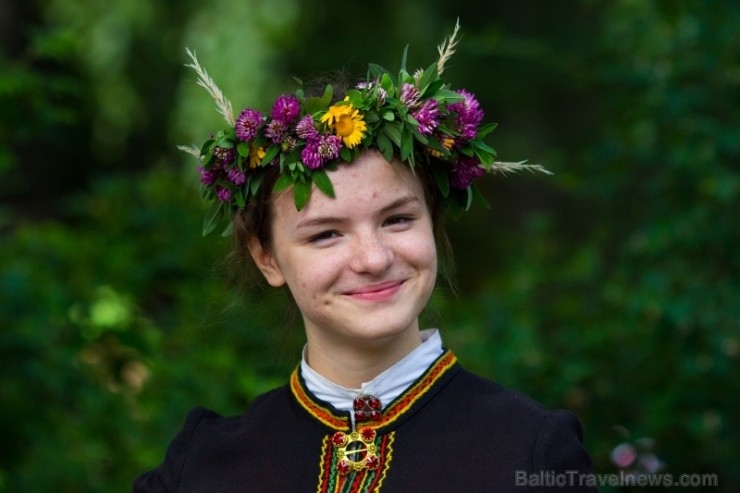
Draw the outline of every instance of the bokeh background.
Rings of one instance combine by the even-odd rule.
[[[369,60],[396,71],[405,45],[409,43],[409,68],[424,67],[436,59],[436,47],[460,18],[463,39],[445,74],[454,85],[477,93],[489,120],[501,124],[489,140],[503,159],[544,163],[555,176],[522,175],[487,179],[481,188],[493,208],[475,210],[448,226],[455,249],[459,295],[441,284],[424,323],[437,326],[465,366],[552,407],[570,409],[580,417],[597,472],[716,473],[720,487],[696,487],[692,491],[739,491],[740,241],[740,4],[735,1],[459,1],[419,0],[358,2],[333,0],[1,0],[0,17],[0,492],[128,492],[132,477],[160,463],[166,446],[193,405],[203,405],[225,414],[239,414],[257,394],[285,382],[300,355],[301,327],[284,315],[288,302],[284,292],[259,289],[243,292],[227,281],[229,240],[199,235],[204,205],[199,202],[196,162],[175,145],[200,143],[223,122],[186,64],[185,46],[192,48],[238,110],[248,105],[266,110],[277,95],[295,90],[293,75],[307,81],[340,68],[361,78]],[[623,486],[602,491],[641,491]]]

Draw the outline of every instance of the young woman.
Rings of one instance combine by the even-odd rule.
[[[301,362],[286,385],[257,398],[243,416],[228,418],[196,407],[171,445],[162,466],[136,479],[134,492],[501,492],[522,490],[591,491],[591,467],[576,417],[565,411],[550,412],[532,400],[469,373],[443,345],[439,330],[420,330],[418,317],[430,298],[437,276],[437,247],[443,210],[467,205],[475,195],[472,180],[484,172],[514,166],[493,161],[493,151],[483,143],[482,113],[471,93],[451,91],[441,77],[445,57],[454,48],[454,37],[443,47],[440,62],[411,76],[403,68],[397,78],[376,66],[371,66],[372,78],[336,102],[328,89],[321,98],[305,98],[302,93],[277,99],[269,118],[252,109],[231,120],[225,100],[217,99],[231,127],[207,142],[199,152],[205,194],[214,200],[206,231],[225,218],[241,252],[247,254],[271,286],[287,286],[300,311],[307,339]],[[194,66],[213,94],[221,95],[194,59]]]

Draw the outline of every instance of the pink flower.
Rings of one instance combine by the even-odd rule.
[[[281,95],[274,104],[271,113],[271,118],[280,122],[287,126],[293,123],[300,113],[300,103],[297,97],[293,95]]]
[[[248,141],[254,139],[263,124],[262,114],[257,110],[246,108],[248,109],[243,110],[237,119],[235,126],[236,136],[242,141]]]

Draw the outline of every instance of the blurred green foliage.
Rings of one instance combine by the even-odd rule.
[[[310,79],[342,66],[361,76],[368,60],[392,68],[409,41],[409,66],[429,64],[437,45],[460,15],[465,37],[447,72],[456,85],[477,92],[490,119],[502,124],[491,139],[502,158],[541,161],[556,173],[554,178],[519,176],[487,181],[484,191],[493,209],[473,212],[448,227],[456,249],[460,298],[440,287],[427,314],[466,366],[553,407],[568,407],[580,416],[597,472],[617,471],[609,456],[618,443],[638,444],[660,460],[665,473],[718,473],[721,491],[737,491],[740,328],[739,194],[740,118],[740,7],[735,2],[645,1],[520,2],[507,4],[380,1],[364,7],[314,0],[184,2],[117,0],[95,7],[80,1],[49,0],[44,2],[10,2],[4,13],[0,70],[0,313],[1,404],[0,491],[126,492],[134,475],[156,465],[189,408],[199,403],[225,414],[237,414],[258,394],[284,382],[299,356],[301,328],[285,316],[286,292],[258,289],[243,293],[226,279],[228,242],[199,237],[201,212],[193,163],[173,146],[198,140],[220,117],[185,68],[184,45],[193,48],[235,106],[266,106],[278,93],[291,90],[290,75]],[[332,13],[339,9],[352,15],[339,23]],[[628,467],[648,471],[648,463]]]

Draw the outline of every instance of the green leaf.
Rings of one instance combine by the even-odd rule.
[[[335,197],[333,186],[325,170],[321,169],[317,169],[312,172],[311,177],[313,182],[319,190],[320,190],[327,196],[331,198]]]
[[[299,211],[303,209],[308,201],[311,191],[311,183],[301,180],[299,180],[294,183],[294,200],[297,210]]]
[[[478,204],[487,209],[492,208],[488,202],[474,183],[469,188],[469,190],[472,194],[473,200]]]
[[[382,118],[385,120],[389,121],[393,121],[395,120],[395,116],[392,110],[387,110],[383,112]]]
[[[402,142],[400,148],[400,155],[401,161],[407,161],[413,153],[414,147],[414,138],[412,132],[404,125],[402,132]]]
[[[369,71],[372,75],[372,79],[379,79],[384,75],[382,74],[387,74],[390,72],[381,66],[373,63],[369,63],[368,66]]]
[[[435,62],[426,69],[423,73],[418,86],[421,93],[425,93],[429,84],[438,78],[437,69],[437,63]]]
[[[313,97],[307,99],[304,106],[306,114],[313,114],[326,109],[329,105],[332,99],[333,95],[333,88],[331,85],[327,85],[321,98]]]
[[[421,96],[423,98],[434,97],[439,90],[444,85],[445,81],[441,79],[438,79],[430,84]]]
[[[404,49],[403,52],[400,68],[401,71],[405,71],[406,69],[407,57],[408,53],[409,45],[407,44]]]
[[[379,133],[377,137],[376,142],[378,148],[383,155],[387,162],[391,162],[393,158],[394,150],[393,144],[389,139],[384,133]]]
[[[439,89],[433,97],[439,101],[443,101],[447,103],[451,103],[458,102],[464,100],[464,96],[463,96],[456,92],[446,89]]]
[[[346,148],[347,147],[342,147],[339,154],[340,154],[340,158],[346,162],[352,162],[353,160],[353,155],[350,149]]]
[[[473,187],[472,185],[467,187],[466,191],[466,195],[467,195],[465,207],[464,208],[467,212],[472,204],[473,198]]]
[[[497,123],[488,123],[478,128],[477,132],[477,136],[478,138],[482,138],[484,137],[493,131],[498,125]]]
[[[276,157],[280,150],[280,145],[271,145],[266,152],[266,153],[261,162],[261,166],[265,166],[272,162],[272,160]]]
[[[204,218],[202,228],[202,235],[206,236],[212,232],[216,227],[222,218],[224,213],[224,202],[218,200],[212,203]]]
[[[264,178],[264,174],[260,173],[261,174],[254,175],[251,179],[249,184],[249,188],[252,195],[255,197],[262,183]]]
[[[274,193],[278,193],[288,188],[293,184],[293,180],[291,176],[287,173],[281,175],[275,183],[272,192]]]
[[[232,220],[228,221],[228,222],[226,227],[221,234],[222,237],[227,237],[232,235],[233,233],[233,226],[234,224]]]
[[[229,138],[225,137],[222,137],[218,142],[218,147],[225,148],[235,148],[234,141]]]
[[[249,146],[247,142],[239,142],[239,143],[236,148],[239,155],[245,158],[249,156]]]
[[[390,92],[394,86],[392,77],[389,73],[385,73],[381,76],[380,81],[380,85],[385,91]]]
[[[396,121],[387,123],[383,127],[383,131],[393,143],[396,147],[400,149],[401,145],[402,131],[401,123]]]

